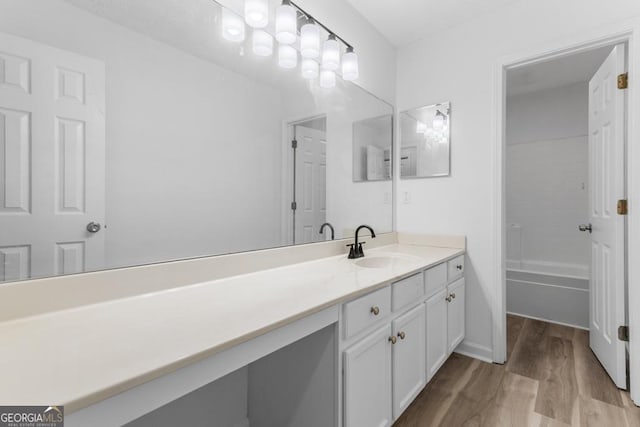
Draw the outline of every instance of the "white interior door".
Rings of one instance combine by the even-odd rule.
[[[104,230],[92,233],[86,229],[89,222],[104,224],[105,136],[104,64],[96,60],[0,32],[0,281],[74,273],[101,268],[104,262]]]
[[[624,303],[625,270],[624,243],[625,217],[617,214],[617,200],[625,198],[624,168],[625,108],[625,91],[617,89],[617,76],[625,71],[625,45],[617,45],[589,82],[589,163],[590,199],[591,248],[590,301],[590,344],[593,351],[619,388],[626,388],[625,347],[617,336],[617,328],[625,322]]]
[[[297,125],[295,133],[298,144],[296,151],[296,168],[295,172],[296,186],[296,192],[295,196],[297,207],[295,214],[295,244],[310,243],[325,240],[330,234],[327,229],[324,234],[319,234],[320,226],[326,221],[326,133],[319,130]]]

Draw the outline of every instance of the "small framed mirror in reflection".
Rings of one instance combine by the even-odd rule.
[[[400,113],[400,177],[404,179],[439,177],[450,176],[450,149],[451,109],[450,102],[436,104],[407,110]]]

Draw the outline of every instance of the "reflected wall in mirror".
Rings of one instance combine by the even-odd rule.
[[[320,235],[320,225],[328,221],[335,228],[335,239],[350,237],[358,224],[367,223],[380,233],[392,231],[391,182],[385,182],[364,191],[352,182],[352,144],[354,123],[392,114],[392,107],[352,83],[337,79],[335,88],[320,88],[317,80],[304,80],[299,67],[288,70],[278,67],[277,52],[267,57],[254,54],[249,26],[244,41],[234,43],[222,38],[222,7],[214,1],[5,0],[0,3],[0,203],[0,281],[10,281],[320,241],[332,238],[328,228]],[[272,12],[280,1],[270,1]],[[265,29],[273,34],[272,24]]]
[[[392,164],[391,160],[392,150],[392,124],[393,120],[392,115],[387,115],[358,121],[353,124],[353,182],[390,180],[392,176]]]
[[[416,108],[401,112],[400,119],[401,148],[400,153],[400,178],[420,178],[450,176],[450,102],[437,104]]]

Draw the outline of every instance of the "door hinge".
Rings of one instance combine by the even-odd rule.
[[[291,210],[297,210],[297,203],[295,202],[291,202]]]
[[[626,199],[619,199],[617,205],[617,213],[620,215],[627,215],[628,213],[628,204]]]
[[[618,339],[621,341],[629,342],[629,327],[627,326],[619,326],[618,331]]]
[[[298,144],[297,140],[293,139],[291,142],[291,145],[293,149],[297,149],[298,145]]]
[[[624,73],[617,76],[617,85],[618,89],[627,89],[628,87],[628,73]]]

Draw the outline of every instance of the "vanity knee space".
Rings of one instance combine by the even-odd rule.
[[[343,305],[342,355],[343,359],[343,426],[354,427],[369,425],[391,425],[411,403],[464,338],[465,304],[464,255],[460,255],[397,281],[385,287]],[[353,319],[367,319],[359,322]]]

